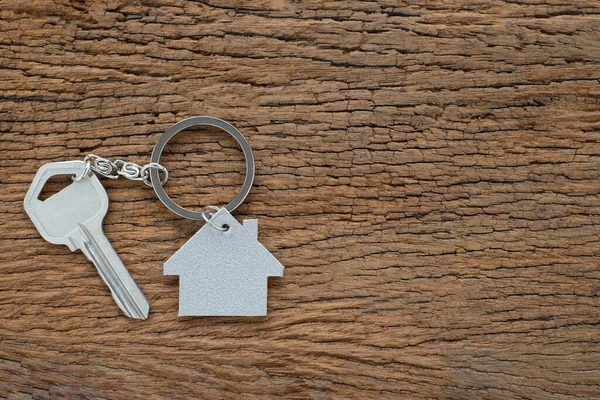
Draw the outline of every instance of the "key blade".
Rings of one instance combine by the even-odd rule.
[[[108,240],[104,235],[101,228],[91,231],[83,224],[79,224],[78,230],[81,235],[81,243],[74,243],[79,247],[89,260],[93,262],[103,280],[109,288],[114,299],[119,307],[128,317],[138,319],[147,319],[149,311],[149,303],[131,276],[118,255]]]
[[[109,201],[106,191],[95,174],[89,172],[83,179],[70,184],[44,201],[39,199],[39,195],[49,179],[57,175],[79,175],[87,169],[84,161],[67,161],[46,164],[39,169],[24,199],[24,208],[43,238],[51,243],[66,245],[73,251],[80,249],[95,265],[104,282],[109,286],[112,295],[118,305],[129,318],[146,319],[149,311],[149,304],[103,232],[102,221],[108,210]]]

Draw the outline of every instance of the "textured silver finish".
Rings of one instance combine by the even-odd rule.
[[[242,225],[223,207],[209,220],[218,227],[230,226],[225,232],[217,229],[207,223],[164,264],[164,275],[180,275],[180,295],[179,316],[264,316],[267,312],[267,285],[269,276],[283,276],[284,266],[257,240],[258,228],[258,220],[245,220]]]
[[[249,193],[253,183],[255,171],[254,157],[251,147],[246,139],[237,128],[225,121],[218,118],[206,116],[197,116],[180,121],[169,128],[165,132],[160,138],[153,150],[151,157],[151,163],[159,163],[161,154],[169,140],[178,133],[192,126],[212,126],[223,130],[232,136],[238,143],[241,147],[245,157],[246,167],[246,176],[242,188],[235,198],[224,207],[231,212],[241,204]],[[151,183],[160,201],[169,209],[182,217],[194,220],[203,220],[203,212],[197,212],[186,209],[178,205],[166,194],[159,176],[159,171],[155,168],[151,168],[150,173]]]
[[[119,306],[128,317],[146,320],[149,310],[148,302],[104,234],[102,228],[102,221],[108,209],[108,197],[104,188],[96,176],[88,170],[87,174],[44,201],[38,199],[44,185],[54,175],[71,175],[78,176],[86,170],[86,163],[81,161],[69,161],[46,164],[39,169],[25,198],[24,203],[25,210],[44,239],[51,243],[67,245],[73,251],[80,249],[94,263],[100,275],[111,291],[113,297]]]

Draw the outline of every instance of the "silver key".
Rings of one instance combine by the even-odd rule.
[[[84,172],[85,163],[81,161],[66,161],[46,164],[39,169],[25,198],[24,203],[25,210],[44,239],[54,244],[65,244],[73,251],[79,249],[94,263],[100,275],[111,291],[113,297],[120,308],[129,318],[146,319],[149,311],[149,304],[103,232],[102,221],[108,209],[108,197],[104,188],[93,172],[89,172],[86,177],[64,188],[44,201],[38,199],[44,185],[54,175],[78,175]]]

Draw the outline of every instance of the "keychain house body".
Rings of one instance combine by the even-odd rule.
[[[208,222],[164,264],[164,275],[176,275],[180,276],[179,316],[264,316],[267,312],[267,285],[269,276],[283,276],[284,267],[258,240],[258,220],[244,220],[241,225],[224,207],[212,216],[210,221],[218,226],[227,225],[227,231],[216,230]]]

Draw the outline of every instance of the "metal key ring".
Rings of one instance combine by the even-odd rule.
[[[192,126],[212,126],[223,130],[232,136],[241,147],[245,157],[246,169],[246,176],[241,190],[232,201],[225,206],[230,213],[242,203],[249,193],[253,183],[255,171],[254,159],[252,150],[246,138],[242,135],[240,131],[227,122],[218,118],[206,116],[197,116],[180,121],[169,128],[165,132],[160,138],[153,150],[151,157],[151,163],[159,163],[161,154],[169,140],[178,133]],[[163,187],[159,175],[159,171],[155,168],[150,168],[150,175],[152,186],[160,201],[169,209],[182,217],[194,220],[204,220],[203,211],[195,212],[182,207],[177,204],[168,196]]]

